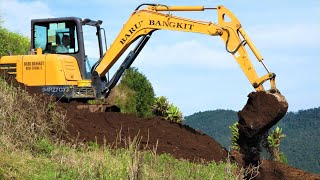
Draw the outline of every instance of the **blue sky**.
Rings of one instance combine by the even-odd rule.
[[[297,1],[282,0],[256,1],[252,0],[232,1],[233,0],[217,1],[202,0],[197,1],[175,0],[177,1],[119,0],[115,1],[101,0],[82,1],[52,0],[35,1],[31,0],[0,0],[0,13],[4,26],[10,30],[20,33],[26,36],[30,36],[30,20],[34,18],[40,18],[74,16],[78,17],[103,20],[103,26],[106,30],[108,45],[109,47],[136,6],[144,2],[171,5],[203,5],[207,7],[215,7],[222,4],[229,9],[236,15],[264,58],[266,64],[271,71],[277,74],[277,85],[279,89],[289,102],[289,110],[294,111],[320,106],[320,60],[319,56],[320,50],[320,1],[313,0]],[[157,95],[163,95],[180,108],[185,115],[190,115],[199,111],[222,109],[240,110],[246,102],[248,94],[254,90],[231,55],[225,51],[225,46],[219,37],[212,37],[198,34],[167,31],[157,31],[137,58],[133,65],[146,75],[151,82]],[[217,22],[217,16],[215,11],[207,11],[205,12],[177,13],[173,14],[194,19]],[[98,57],[98,51],[95,37],[92,30],[86,29],[86,52],[91,57]],[[251,54],[251,59],[260,76],[266,73],[260,64],[256,60]],[[120,64],[116,63],[110,74],[112,74]]]

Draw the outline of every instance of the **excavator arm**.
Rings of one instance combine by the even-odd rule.
[[[226,45],[226,50],[231,53],[241,68],[256,91],[264,91],[263,82],[270,80],[271,90],[276,91],[275,78],[275,74],[270,72],[263,62],[263,58],[240,24],[240,22],[233,13],[223,6],[219,6],[215,8],[206,8],[203,6],[170,6],[149,4],[147,8],[139,10],[140,6],[135,10],[111,46],[102,58],[101,60],[96,63],[92,70],[92,74],[96,77],[103,77],[126,50],[128,47],[140,37],[142,37],[136,48],[130,52],[125,61],[121,66],[121,67],[113,78],[112,83],[107,85],[105,91],[107,91],[112,88],[120,77],[124,70],[130,66],[150,37],[155,30],[170,30],[205,34],[211,36],[220,36]],[[174,16],[170,13],[173,11],[204,11],[207,10],[216,10],[218,15],[218,23],[195,20]],[[247,51],[246,53],[245,45],[248,45],[251,50],[267,71],[266,75],[259,77],[249,58]]]

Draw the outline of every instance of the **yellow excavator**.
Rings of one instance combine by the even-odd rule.
[[[102,21],[97,21],[72,17],[40,19],[35,19],[31,21],[31,49],[28,55],[3,56],[0,60],[0,70],[6,71],[18,81],[26,86],[31,86],[39,89],[43,93],[70,100],[75,99],[87,99],[104,98],[108,96],[112,88],[116,85],[124,71],[129,68],[138,55],[155,31],[160,30],[167,30],[205,34],[211,36],[220,36],[225,45],[226,51],[233,56],[256,91],[264,91],[263,82],[270,81],[270,92],[277,92],[275,81],[275,74],[269,71],[263,62],[263,58],[243,28],[240,22],[234,14],[223,6],[218,6],[214,8],[210,8],[202,6],[170,6],[155,4],[141,4],[134,11],[111,46],[104,53],[103,44],[103,38],[105,41],[105,33],[103,28],[101,27]],[[99,60],[93,65],[90,72],[86,72],[86,68],[88,59],[85,52],[83,33],[83,26],[91,26],[95,28],[98,41],[100,56]],[[172,15],[171,13],[175,11],[205,11],[212,10],[217,11],[217,16],[218,22],[209,22],[190,19]],[[136,46],[127,56],[124,61],[111,79],[106,78],[106,74],[115,63],[131,44],[139,39],[139,41]],[[255,56],[262,64],[267,72],[265,76],[259,77],[249,58],[246,48],[252,51]],[[62,52],[60,47],[66,44],[67,40],[67,45]]]

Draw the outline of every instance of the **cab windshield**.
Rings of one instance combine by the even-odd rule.
[[[73,54],[78,52],[78,45],[76,27],[76,23],[72,21],[66,21],[62,22],[52,22],[38,23],[34,24],[34,42],[33,46],[34,49],[38,48],[42,48],[43,52],[43,53],[66,54]]]

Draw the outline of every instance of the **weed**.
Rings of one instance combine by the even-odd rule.
[[[99,148],[99,144],[97,142],[91,141],[89,143],[88,141],[88,146],[89,150],[95,150]]]
[[[274,130],[268,135],[267,140],[267,149],[270,154],[275,161],[280,161],[278,162],[286,163],[287,161],[286,157],[284,155],[280,150],[279,145],[280,147],[281,138],[287,137],[282,133],[282,128],[276,127],[276,129]]]
[[[172,104],[171,104],[166,112],[166,117],[164,117],[168,120],[175,122],[182,123],[183,117],[181,112],[178,107],[177,107]]]
[[[239,132],[238,125],[239,123],[237,122],[235,123],[231,126],[229,126],[230,131],[231,129],[232,136],[231,138],[232,144],[231,148],[234,150],[239,151],[240,149],[239,144],[237,142],[239,138]]]
[[[38,154],[48,156],[50,156],[52,152],[54,149],[54,147],[48,139],[43,138],[37,141],[35,146],[33,150],[35,152]]]

